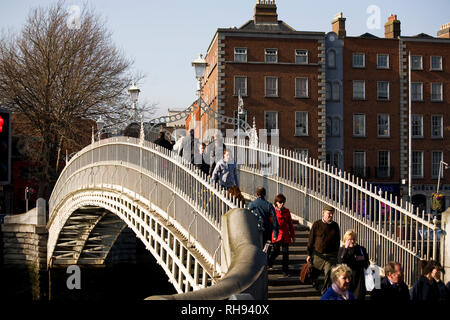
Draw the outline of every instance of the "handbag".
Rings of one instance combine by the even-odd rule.
[[[312,282],[312,264],[310,263],[306,263],[302,265],[300,273],[300,282],[302,282],[304,284],[311,284]]]
[[[375,288],[375,278],[373,274],[373,272],[370,266],[369,267],[364,269],[365,286],[367,291],[370,292]]]

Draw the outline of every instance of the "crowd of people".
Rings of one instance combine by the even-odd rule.
[[[450,282],[445,285],[440,277],[444,270],[438,261],[433,260],[420,262],[421,275],[410,290],[403,280],[403,268],[399,262],[389,262],[384,268],[384,276],[380,282],[380,286],[368,292],[366,288],[365,271],[370,265],[369,257],[366,248],[357,243],[357,233],[353,230],[347,230],[344,235],[342,247],[339,226],[333,219],[335,208],[327,205],[322,208],[322,218],[313,223],[308,238],[306,262],[311,265],[311,274],[313,286],[322,293],[321,300],[364,300],[368,298],[375,301],[404,301],[411,300],[444,301],[450,300]],[[164,132],[160,132],[154,143],[167,149],[171,150],[191,163],[212,182],[227,190],[229,194],[244,204],[245,200],[239,188],[239,182],[236,163],[232,158],[231,153],[226,147],[218,136],[214,136],[210,144],[201,143],[194,136],[194,130],[190,130],[189,135],[178,135],[177,140],[173,143],[166,139]],[[268,270],[272,269],[275,259],[282,253],[282,271],[284,276],[289,276],[289,246],[296,238],[292,219],[289,209],[285,207],[286,197],[281,193],[275,196],[273,204],[266,200],[266,190],[261,186],[256,189],[256,199],[248,204],[248,209],[258,218],[258,226],[262,233],[262,246],[267,255]],[[323,274],[323,283],[318,282],[321,274]]]

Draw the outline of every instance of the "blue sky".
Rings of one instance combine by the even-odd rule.
[[[147,77],[137,85],[141,90],[141,99],[158,106],[157,115],[165,115],[168,109],[185,109],[196,97],[196,82],[191,62],[201,53],[205,53],[217,28],[238,27],[253,18],[255,0],[111,0],[66,0],[67,6],[87,4],[95,9],[96,13],[105,18],[108,29],[112,31],[115,44],[124,51],[125,55],[135,61],[134,68]],[[278,11],[278,18],[297,30],[331,32],[331,21],[336,13],[343,12],[346,22],[347,35],[356,36],[368,32],[384,38],[384,24],[391,13],[396,14],[401,22],[402,35],[409,36],[423,32],[435,36],[441,25],[450,22],[450,1],[446,0],[413,1],[401,0],[394,1],[378,0],[367,1],[363,0],[323,0],[314,2],[297,0],[276,0]],[[37,6],[47,6],[57,0],[0,0],[0,29],[18,31],[25,22],[30,9]],[[376,25],[379,11],[379,29]]]

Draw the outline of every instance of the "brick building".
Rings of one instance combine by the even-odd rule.
[[[350,172],[395,195],[406,197],[408,190],[408,105],[408,53],[412,55],[412,122],[412,197],[417,206],[429,209],[431,192],[435,192],[440,161],[450,162],[450,151],[446,140],[450,134],[448,107],[450,103],[450,24],[443,25],[435,37],[424,34],[413,36],[401,36],[401,24],[396,15],[391,15],[385,25],[385,38],[380,38],[368,33],[357,36],[347,36],[345,26],[346,20],[340,12],[331,22],[331,32],[319,32],[297,31],[278,19],[276,2],[260,0],[255,6],[253,19],[238,28],[217,29],[205,56],[208,65],[203,82],[202,98],[217,112],[232,117],[237,117],[238,91],[242,95],[248,124],[254,119],[257,129],[277,130],[280,146],[297,151],[327,162],[340,169]],[[201,120],[203,132],[211,128],[223,130],[231,127],[197,112],[197,119]],[[448,205],[450,198],[450,173],[441,175],[441,190],[446,196]]]

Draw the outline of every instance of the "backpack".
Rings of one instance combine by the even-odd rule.
[[[302,282],[304,284],[311,284],[312,282],[312,267],[311,263],[306,263],[302,265],[300,273],[300,282]]]

